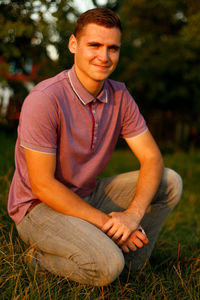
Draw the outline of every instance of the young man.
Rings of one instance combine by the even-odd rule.
[[[40,83],[33,89],[24,102],[21,113],[15,154],[16,168],[10,190],[8,206],[9,213],[15,222],[20,236],[34,251],[33,255],[40,267],[54,273],[82,283],[97,285],[106,285],[113,281],[122,271],[125,263],[134,270],[140,269],[150,255],[163,223],[180,198],[182,186],[180,176],[170,169],[164,169],[162,156],[143,119],[134,100],[128,92],[124,84],[107,79],[117,65],[120,51],[122,30],[120,20],[111,10],[98,8],[86,12],[79,17],[75,30],[69,41],[69,49],[74,55],[74,67]],[[109,160],[120,135],[125,139],[128,145],[140,162],[141,170],[102,179],[97,179]]]

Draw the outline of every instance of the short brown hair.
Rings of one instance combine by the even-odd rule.
[[[122,26],[119,18],[112,10],[105,8],[94,8],[96,9],[91,9],[81,14],[77,20],[74,32],[75,37],[78,37],[85,26],[91,23],[92,23],[109,28],[117,27],[122,33]]]

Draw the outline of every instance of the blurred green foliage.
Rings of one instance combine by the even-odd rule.
[[[124,29],[120,63],[112,78],[125,82],[130,91],[142,109],[160,109],[176,111],[180,111],[186,114],[190,111],[191,117],[195,119],[200,109],[200,59],[199,55],[200,43],[200,2],[193,0],[150,0],[108,0],[106,5],[118,13],[122,21]],[[79,13],[73,6],[73,0],[44,0],[20,1],[0,0],[0,22],[1,26],[0,39],[0,80],[6,82],[5,70],[17,72],[27,73],[27,67],[29,63],[41,65],[38,75],[33,81],[37,82],[44,78],[49,77],[62,70],[70,67],[74,61],[67,48],[68,38],[73,31],[74,23]],[[50,45],[54,46],[59,58],[53,63],[46,48]],[[11,80],[6,79],[8,84],[16,88]],[[92,0],[94,5],[99,6],[98,0]]]
[[[121,56],[121,60],[116,78],[125,80],[130,90],[135,96],[138,102],[146,109],[153,108],[176,110],[183,112],[187,112],[196,113],[200,108],[200,59],[199,55],[200,43],[200,2],[189,0],[168,0],[164,1],[160,0],[128,0],[126,1],[120,1],[121,5],[119,11],[120,16],[124,25],[124,38]]]
[[[49,38],[48,33],[49,29],[49,25],[41,11],[41,3],[46,2],[46,10],[48,10],[51,5],[47,1],[24,1],[22,0],[18,1],[2,0],[0,3],[0,24],[1,28],[0,35],[0,80],[1,86],[9,86],[14,92],[14,100],[11,98],[16,103],[15,97],[18,97],[18,102],[22,103],[25,96],[27,95],[28,91],[24,84],[24,80],[17,80],[11,77],[18,75],[27,76],[27,81],[32,81],[32,78],[28,79],[33,65],[49,65],[50,60],[47,54],[46,46],[47,46]],[[41,73],[43,73],[45,69],[41,68]],[[38,80],[41,78],[39,72],[38,74]]]

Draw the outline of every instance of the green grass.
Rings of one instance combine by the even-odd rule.
[[[177,153],[169,155],[164,155],[166,166],[171,167],[177,171],[183,178],[184,189],[181,202],[176,208],[170,216],[164,226],[157,242],[150,261],[143,270],[136,274],[131,274],[127,271],[123,272],[119,279],[107,287],[102,288],[90,287],[72,282],[50,274],[40,277],[38,273],[33,274],[23,260],[27,251],[27,246],[18,238],[15,226],[7,214],[7,199],[10,183],[14,169],[14,160],[13,156],[15,136],[1,132],[0,137],[0,226],[0,299],[103,299],[196,299],[200,299],[200,207],[199,202],[200,186],[199,182],[200,168],[200,152],[190,153]],[[132,154],[127,150],[117,150],[114,154],[109,165],[102,176],[109,176],[118,173],[129,171],[139,167],[138,163]]]

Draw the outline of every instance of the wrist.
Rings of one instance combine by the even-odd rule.
[[[133,221],[138,225],[139,225],[142,218],[143,217],[139,215],[134,212],[128,211],[130,210],[125,210],[124,213],[132,218]]]
[[[101,225],[99,226],[100,228],[101,229],[104,225],[111,217],[108,215],[104,213],[102,213],[101,220]]]

